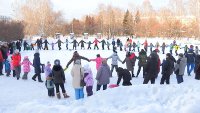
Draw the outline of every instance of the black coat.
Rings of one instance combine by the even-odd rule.
[[[102,45],[102,46],[106,45],[106,41],[104,40],[101,41]]]
[[[59,65],[54,65],[53,68],[52,72],[53,78],[55,84],[58,83],[65,83],[65,76],[63,68]]]
[[[49,43],[46,39],[44,42],[45,46],[48,46]]]
[[[122,78],[123,80],[122,86],[123,84],[123,86],[127,86],[132,85],[130,81],[131,81],[132,77],[131,79],[131,75],[130,72],[126,69],[124,69],[120,67],[117,69],[118,78],[117,85],[119,85]]]
[[[40,74],[41,72],[41,66],[40,68],[41,65],[39,53],[35,53],[34,55],[33,64],[35,71],[36,74]]]
[[[2,54],[3,58],[3,59],[7,59],[8,58],[7,51],[8,53],[8,48],[4,46],[2,46],[1,49]]]
[[[167,58],[167,59],[163,61],[162,66],[162,72],[163,76],[170,76],[173,72],[174,68],[173,65],[174,67],[174,62],[169,58]]]
[[[78,44],[78,45],[81,44],[81,47],[84,47],[84,43],[87,43],[85,41],[81,40]]]
[[[144,76],[151,79],[152,78],[156,78],[159,71],[158,67],[159,59],[156,54],[157,53],[152,53],[151,56],[147,61],[147,63],[145,69],[145,75],[147,76]]]
[[[195,73],[200,62],[200,55],[196,55],[195,60],[195,67],[194,71]]]
[[[78,43],[75,39],[73,42],[72,42],[74,47],[76,47]]]

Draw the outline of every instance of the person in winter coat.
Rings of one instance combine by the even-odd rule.
[[[68,51],[69,47],[68,49],[68,44],[69,42],[67,38],[65,44],[66,42],[66,48]]]
[[[9,50],[7,44],[3,44],[0,49],[1,49],[2,55],[4,60],[6,60],[8,57],[8,52]]]
[[[81,45],[81,49],[85,49],[84,44],[85,43],[87,43],[83,40],[82,40],[78,43],[78,47],[80,43]]]
[[[3,75],[3,71],[2,73],[3,69],[3,60],[4,62],[3,56],[1,51],[0,52],[0,76]],[[0,44],[0,48],[1,50],[1,45]]]
[[[45,85],[48,91],[48,96],[50,97],[54,97],[55,95],[54,87],[54,83],[52,73],[51,73],[47,76],[46,77]]]
[[[99,51],[98,43],[100,43],[97,39],[96,37],[93,43],[96,44],[94,46],[94,50],[97,48]]]
[[[107,49],[110,50],[110,45],[111,45],[108,39],[107,42]]]
[[[18,50],[15,50],[15,52],[13,56],[12,55],[13,63],[13,64],[15,72],[17,79],[18,80],[19,80],[21,71],[21,65],[20,64],[21,60],[21,56]]]
[[[132,47],[133,45],[133,50],[135,53],[135,48],[137,47],[136,43],[133,41]]]
[[[141,45],[144,45],[144,49],[147,53],[148,47],[148,43],[146,39],[145,42]]]
[[[93,94],[93,90],[92,92],[94,81],[93,80],[93,76],[92,71],[88,64],[84,66],[84,81],[86,84],[87,97],[88,96],[92,96]]]
[[[104,50],[104,46],[106,45],[106,41],[104,39],[99,43],[102,43],[102,50]]]
[[[13,58],[11,56],[11,60],[10,64],[11,66],[10,67],[13,72],[13,77],[17,76],[16,75],[13,62]]]
[[[34,43],[31,43],[31,50],[34,50]]]
[[[196,80],[200,80],[200,63],[196,64],[195,68],[196,66],[195,74],[195,78]],[[200,55],[199,54],[199,56],[200,56]]]
[[[32,80],[36,81],[36,77],[38,77],[38,82],[43,82],[41,79],[41,73],[42,69],[41,71],[41,65],[42,65],[40,61],[40,55],[38,51],[36,51],[35,55],[34,53],[33,66],[35,70],[35,74],[32,78]]]
[[[117,40],[117,47],[121,46],[120,45],[120,41],[121,42],[119,38]]]
[[[174,73],[176,74],[177,82],[179,84],[183,82],[183,77],[185,70],[185,68],[187,64],[187,57],[186,59],[182,53],[180,53],[178,57],[179,57],[176,64],[175,65]]]
[[[175,49],[176,56],[178,56],[178,51],[180,47],[176,44],[174,47]]]
[[[100,54],[97,54],[97,58],[95,59],[90,59],[90,61],[95,61],[96,63],[96,71],[97,69],[97,72],[100,67],[102,63],[102,60],[105,59],[101,57]]]
[[[187,53],[189,49],[187,45],[185,45],[184,50],[184,54],[186,54]]]
[[[138,63],[138,68],[139,66],[136,77],[138,77],[139,74],[141,70],[142,67],[143,69],[143,79],[145,75],[145,69],[147,61],[147,55],[145,51],[144,50],[143,48],[139,53],[139,56],[136,58],[139,60]]]
[[[195,54],[198,55],[199,54],[199,50],[198,46],[195,46]]]
[[[166,84],[170,84],[170,76],[172,73],[174,69],[173,67],[174,63],[171,59],[171,55],[172,54],[168,53],[166,55],[166,61],[165,59],[161,65],[162,65],[162,77],[160,83],[160,84],[164,84],[165,80],[166,82]]]
[[[21,42],[19,40],[16,42],[16,46],[20,53],[21,49]]]
[[[36,39],[38,40],[34,43],[37,44],[37,49],[40,50],[41,50],[41,44],[39,39]]]
[[[112,73],[115,67],[115,71],[118,67],[118,61],[122,62],[122,61],[119,57],[117,53],[117,51],[113,51],[113,53],[110,57],[106,58],[108,59],[112,58],[111,71],[111,75],[112,77]]]
[[[58,46],[59,50],[63,49],[61,47],[62,42],[63,43],[59,38],[58,41],[55,43],[59,45]]]
[[[84,98],[84,95],[83,86],[81,86],[81,80],[85,78],[83,78],[84,76],[84,69],[82,68],[80,59],[75,61],[71,71],[72,79],[73,79],[72,82],[73,87],[75,90],[75,96],[76,100],[83,98]]]
[[[11,54],[13,54],[14,50],[13,46],[13,42],[10,42],[8,45],[10,53]]]
[[[157,77],[159,69],[158,71],[158,69],[159,59],[156,53],[154,52],[152,52],[148,60],[147,61],[145,72],[145,76],[143,84],[148,84],[149,81],[151,81],[151,84],[155,84],[155,78]]]
[[[188,49],[190,50],[185,54],[185,56],[187,59],[187,70],[188,76],[191,76],[191,72],[194,70],[195,64],[195,56],[196,56],[192,49]]]
[[[119,48],[120,46],[120,51],[124,50],[122,49],[123,45],[122,41],[120,41],[120,45]]]
[[[114,37],[112,41],[113,51],[115,47],[115,42]]]
[[[138,53],[140,50],[140,45],[141,45],[139,41],[137,41],[137,45]]]
[[[54,49],[54,45],[56,44],[52,42],[51,45],[53,51]]]
[[[97,73],[96,79],[97,81],[97,90],[98,92],[103,84],[103,90],[106,90],[107,88],[107,84],[111,83],[110,82],[111,73],[110,68],[107,64],[107,60],[104,59],[102,62],[102,64],[100,68]]]
[[[28,43],[25,41],[24,40],[23,47],[24,45],[24,50],[27,50]]]
[[[28,57],[29,56],[25,56],[23,62],[20,64],[23,65],[23,70],[24,74],[22,78],[22,79],[26,80],[29,78],[27,77],[29,72],[30,72],[30,65],[32,65],[33,67],[33,65],[30,61]]]
[[[9,77],[11,70],[10,65],[10,61],[7,59],[4,61],[5,67],[6,76]]]
[[[44,69],[46,80],[45,85],[48,91],[48,96],[50,97],[54,97],[55,95],[54,89],[54,85],[52,73],[51,65],[49,61],[48,60],[47,64]]]
[[[172,42],[169,47],[170,47],[170,54],[172,55],[174,53],[172,53],[174,46]]]
[[[52,71],[53,80],[56,88],[56,94],[58,99],[62,98],[61,97],[59,89],[59,86],[62,90],[62,91],[64,98],[69,98],[69,97],[66,92],[64,85],[65,81],[65,76],[64,71],[61,65],[60,64],[60,60],[56,59],[54,62],[54,65]]]
[[[152,53],[154,45],[151,43],[150,44],[150,52]]]
[[[89,59],[79,55],[77,51],[76,50],[73,54],[72,58],[71,59],[67,64],[66,68],[64,69],[67,69],[69,65],[73,62],[75,63],[76,60],[81,60],[82,59],[87,61],[90,62],[90,60]]]
[[[118,87],[122,78],[123,80],[123,81],[122,85],[125,86],[129,86],[133,84],[130,82],[132,78],[130,73],[128,69],[124,69],[120,67],[118,69],[117,67],[117,72],[118,78],[117,83]]]
[[[72,43],[73,43],[73,51],[75,48],[75,51],[78,44],[77,40],[75,38]]]
[[[200,63],[200,55],[199,54],[195,56],[195,66],[194,71],[196,76],[196,73],[198,66]]]
[[[165,54],[165,52],[166,44],[164,42],[161,47],[162,49],[163,54]]]
[[[48,50],[48,45],[49,43],[46,38],[45,41],[43,43],[45,44],[44,49],[44,50]]]
[[[128,69],[131,73],[133,78],[134,76],[135,78],[134,74],[134,69],[136,58],[135,54],[133,52],[132,54],[129,52],[127,52],[126,57],[122,63],[124,63],[122,64],[126,63],[127,71]],[[132,56],[131,57],[131,55],[132,55]]]

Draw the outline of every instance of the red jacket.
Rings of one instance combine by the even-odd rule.
[[[21,55],[19,54],[15,54],[12,56],[13,62],[13,66],[16,67],[20,65],[21,59]]]
[[[3,58],[1,50],[0,52],[0,62],[3,62],[4,59]]]
[[[95,43],[95,45],[97,45],[99,41],[96,39],[95,39],[93,43]]]

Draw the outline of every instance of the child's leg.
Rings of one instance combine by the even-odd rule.
[[[88,86],[86,87],[87,95],[88,96],[89,96],[93,95],[93,91],[92,90],[93,86]]]
[[[13,77],[15,77],[16,76],[15,71],[14,69],[13,71]]]
[[[80,99],[83,98],[84,98],[84,93],[83,88],[80,88],[79,91],[80,95]]]

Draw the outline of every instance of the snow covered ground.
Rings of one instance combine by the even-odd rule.
[[[47,90],[44,83],[39,83],[31,80],[32,75],[33,77],[34,72],[33,67],[31,73],[27,76],[30,78],[26,81],[22,80],[17,81],[16,78],[10,77],[0,76],[0,113],[66,113],[199,113],[200,97],[199,99],[200,92],[199,81],[194,80],[194,72],[190,78],[185,72],[184,80],[184,84],[177,85],[175,75],[171,75],[171,85],[159,85],[160,81],[161,75],[157,78],[155,85],[142,85],[143,80],[141,71],[138,78],[134,78],[132,81],[133,86],[127,87],[120,86],[120,87],[104,91],[96,92],[96,81],[93,89],[94,93],[95,94],[91,97],[76,101],[74,97],[74,90],[72,87],[72,78],[70,72],[72,65],[72,63],[68,70],[65,72],[66,76],[66,80],[65,87],[67,92],[71,97],[68,99],[63,99],[59,100],[56,98],[49,98],[47,95]],[[55,59],[61,59],[61,64],[64,68],[67,63],[71,58],[74,51],[69,51],[65,50],[65,45],[62,45],[63,50],[59,51],[56,47],[56,50],[40,51],[41,61],[43,64],[49,61],[53,64]],[[108,51],[109,50],[78,50],[79,54],[84,56],[90,59],[92,58],[96,58],[96,54],[101,54],[102,57],[107,58],[112,54],[112,50]],[[21,53],[23,57],[27,55],[32,62],[34,51],[26,51]],[[94,77],[95,79],[96,73],[95,62],[90,62],[89,64],[93,71]],[[111,84],[116,83],[117,79],[115,70],[113,74],[114,75],[111,79]],[[123,61],[125,57],[125,52],[118,51],[119,56]],[[159,41],[161,45],[163,41],[162,39],[151,39],[150,41],[154,42]],[[166,56],[160,53],[161,62]],[[136,61],[135,71],[135,75],[138,68]],[[126,66],[120,63],[119,62],[119,66],[126,68]],[[82,60],[82,65],[89,63]],[[171,40],[166,41],[171,44],[172,40]],[[108,60],[108,64],[111,64],[111,60]],[[44,81],[44,74],[42,74],[42,78]],[[181,41],[177,44],[186,42]],[[194,43],[194,41],[190,41],[190,43]],[[169,52],[168,48],[165,52]],[[138,52],[135,54],[138,55]]]

